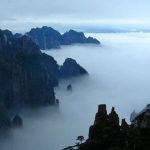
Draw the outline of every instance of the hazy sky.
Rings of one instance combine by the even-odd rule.
[[[96,24],[96,25],[101,24],[140,24],[149,25],[150,13],[150,0],[1,0],[0,9],[0,28],[10,28],[14,30],[24,30],[33,26],[51,25],[62,28],[67,25],[70,26],[83,24],[87,25]]]

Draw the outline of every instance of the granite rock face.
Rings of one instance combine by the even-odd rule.
[[[0,86],[0,98],[0,102],[4,103],[7,108],[13,108],[17,106],[21,107],[22,106],[37,107],[35,106],[50,104],[55,104],[54,86],[58,85],[58,75],[59,67],[56,62],[52,57],[45,54],[42,54],[40,50],[36,44],[27,36],[22,36],[19,38],[15,39],[10,31],[4,31],[0,30]]]
[[[101,43],[98,40],[91,37],[86,38],[83,32],[76,32],[78,31],[71,30],[61,35],[59,32],[50,27],[44,26],[41,28],[34,28],[32,29],[28,32],[25,34],[28,35],[39,47],[39,48],[43,50],[55,48],[60,48],[62,44],[63,45],[80,44],[88,43],[99,44]]]
[[[88,74],[88,72],[82,67],[73,59],[71,58],[67,58],[63,64],[60,68],[59,73],[59,78],[66,78],[75,77]]]

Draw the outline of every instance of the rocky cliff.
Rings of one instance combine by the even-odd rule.
[[[140,113],[136,118],[138,124],[134,124],[128,125],[124,118],[123,118],[120,126],[119,122],[119,118],[117,113],[116,112],[114,106],[112,109],[110,114],[107,114],[106,105],[99,105],[98,110],[98,111],[95,118],[94,125],[91,126],[89,130],[89,136],[85,143],[77,145],[75,147],[80,150],[148,150],[150,149],[150,145],[149,141],[150,137],[150,123],[149,125],[150,118],[150,114],[148,109],[143,109],[146,110],[144,114],[142,113],[143,114]],[[66,149],[73,149],[74,146]]]
[[[61,68],[54,59],[54,58],[41,52],[39,48],[36,43],[32,41],[30,37],[25,35],[23,36],[15,36],[8,30],[0,30],[0,103],[3,106],[0,112],[0,128],[5,125],[7,128],[10,123],[7,111],[9,110],[20,109],[23,107],[36,107],[46,105],[53,105],[58,104],[58,100],[55,99],[54,87],[58,85],[59,79],[65,77],[73,77],[81,75],[87,72],[80,65],[76,63],[76,61],[71,59],[67,59]],[[17,123],[22,119],[17,119]]]
[[[0,102],[3,102],[7,108],[11,108],[18,105],[23,106],[30,106],[32,107],[40,105],[51,104],[55,104],[54,88],[58,83],[57,79],[59,66],[58,66],[56,61],[52,57],[45,54],[42,54],[40,50],[36,44],[27,36],[23,36],[19,38],[15,39],[10,31],[4,31],[0,30],[0,58],[1,56],[0,65],[0,90]]]

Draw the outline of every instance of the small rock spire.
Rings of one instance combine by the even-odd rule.
[[[98,113],[96,115],[94,124],[96,125],[100,125],[101,124],[106,123],[106,122],[108,119],[107,110],[106,109],[106,105],[104,104],[102,104],[98,106]]]
[[[111,112],[108,117],[109,118],[109,122],[113,125],[119,126],[119,117],[117,113],[116,112],[114,107],[113,106]]]
[[[125,130],[128,129],[129,126],[124,118],[123,120],[122,118],[121,129]]]

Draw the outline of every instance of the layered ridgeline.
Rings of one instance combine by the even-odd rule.
[[[80,141],[80,142],[73,146],[69,146],[63,150],[73,150],[74,148],[80,150],[149,150],[150,148],[150,141],[149,143],[150,137],[150,105],[149,105],[139,113],[132,119],[132,123],[129,126],[125,120],[126,119],[122,119],[121,126],[120,123],[119,117],[116,112],[114,107],[112,108],[111,113],[107,113],[106,105],[99,105],[98,110],[96,114],[94,124],[90,127],[89,132],[89,136],[87,140],[83,143],[81,142],[84,140],[84,136],[80,136],[76,139]]]
[[[72,30],[69,31],[63,34],[61,34],[57,31],[50,27],[47,27],[45,26],[41,28],[34,28],[32,29],[28,32],[25,34],[32,38],[33,41],[38,45],[40,49],[45,50],[45,49],[60,48],[62,44],[63,45],[80,44],[89,43],[96,44],[100,44],[100,43],[97,39],[90,37],[86,38],[83,32],[79,32]],[[18,34],[14,35],[17,36],[21,36]]]
[[[76,61],[70,58],[67,62],[70,65],[66,66],[65,64],[60,67],[54,59],[54,58],[41,52],[39,48],[32,40],[29,36],[14,36],[10,31],[6,30],[0,30],[0,105],[0,109],[5,111],[0,111],[0,128],[5,126],[10,126],[10,120],[7,113],[8,110],[18,110],[23,107],[37,107],[43,105],[56,105],[58,102],[55,97],[54,91],[54,87],[58,85],[59,79],[66,77],[79,76],[87,73],[86,71],[79,72],[80,69],[84,69],[79,65],[76,62]],[[14,123],[17,119],[17,123],[21,122],[19,117],[15,117]],[[72,71],[70,74],[70,68],[74,68]],[[67,71],[67,70],[69,70],[69,75]],[[73,74],[76,72],[77,70],[77,74]],[[64,71],[61,70],[66,70]]]

